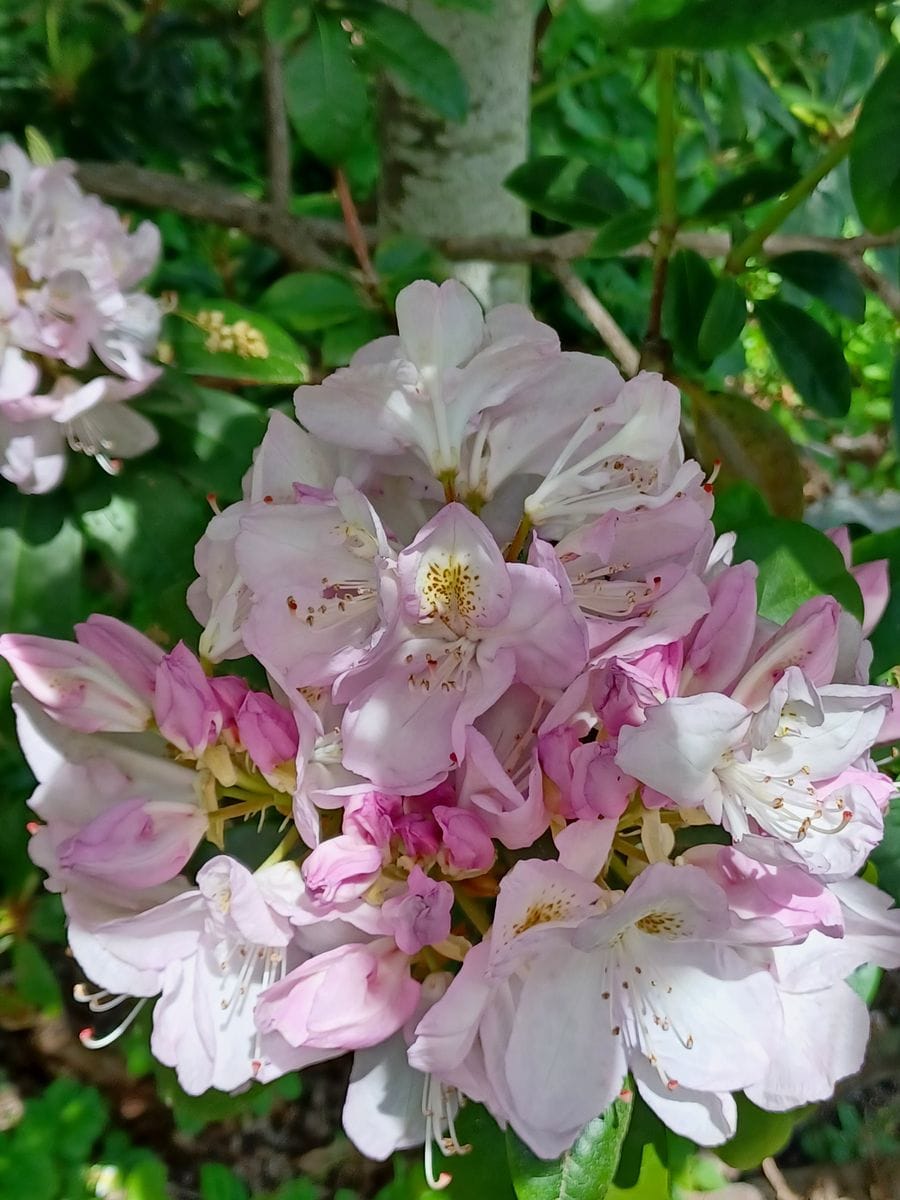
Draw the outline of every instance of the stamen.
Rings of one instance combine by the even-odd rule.
[[[89,1049],[101,1049],[110,1045],[118,1039],[134,1022],[147,1003],[149,998],[140,998],[134,1007],[121,1023],[109,1033],[99,1038],[94,1036],[94,1030],[90,1027],[82,1030],[79,1034],[79,1041]]]

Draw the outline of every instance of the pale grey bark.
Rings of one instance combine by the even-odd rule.
[[[445,121],[386,81],[382,88],[380,110],[381,180],[379,198],[379,232],[403,232],[434,240],[458,237],[525,236],[529,228],[527,208],[502,186],[507,175],[527,158],[530,90],[535,5],[532,0],[495,0],[490,12],[439,7],[430,0],[389,0],[414,18],[432,38],[442,44],[459,64],[469,87],[470,110],[464,123]],[[528,266],[472,260],[455,263],[454,272],[486,304],[528,301]]]

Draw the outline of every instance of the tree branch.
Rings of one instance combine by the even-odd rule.
[[[886,276],[880,273],[866,263],[861,256],[850,256],[847,263],[860,280],[864,287],[876,294],[895,316],[900,317],[900,289]]]
[[[620,364],[625,375],[630,377],[637,373],[640,361],[640,353],[601,302],[568,264],[559,262],[550,268],[563,289],[578,307],[612,352]]]
[[[76,166],[79,180],[86,189],[114,201],[142,206],[165,208],[188,217],[233,228],[276,249],[295,269],[346,270],[329,251],[348,246],[349,236],[343,221],[297,217],[228,187],[125,164],[87,163]],[[459,237],[438,240],[435,247],[452,261],[478,259],[499,262],[528,262],[552,267],[587,255],[597,232],[585,228],[549,237],[532,236],[520,237],[497,236]],[[774,234],[765,240],[760,252],[767,258],[798,250],[813,250],[834,255],[852,263],[866,250],[900,244],[900,229],[884,235],[865,234],[848,238]],[[706,258],[726,258],[732,246],[728,234],[681,231],[676,235],[675,246],[691,248]],[[655,250],[653,241],[644,241],[624,251],[622,257],[651,258]],[[369,246],[377,244],[375,229],[367,228],[363,230]],[[873,280],[862,279],[866,286],[878,290]]]
[[[297,268],[334,269],[338,264],[322,246],[329,240],[332,245],[344,241],[345,237],[333,236],[328,240],[323,223],[295,217],[268,204],[221,185],[194,182],[172,174],[150,170],[126,164],[90,163],[79,165],[77,174],[83,187],[108,199],[144,206],[166,208],[188,217],[237,229],[279,251],[291,267]],[[325,222],[324,226],[340,226],[338,222]]]
[[[292,191],[291,180],[291,160],[290,133],[285,105],[282,55],[280,46],[274,42],[264,33],[262,60],[266,126],[268,183],[268,199],[272,206],[281,211],[288,211]]]

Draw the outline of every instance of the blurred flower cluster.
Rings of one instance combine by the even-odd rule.
[[[462,285],[419,282],[397,298],[398,335],[365,346],[346,369],[296,392],[297,423],[275,411],[238,503],[215,515],[198,547],[189,604],[203,627],[199,659],[181,643],[169,653],[114,619],[96,615],[77,628],[77,643],[7,634],[0,649],[14,670],[21,742],[38,780],[31,853],[65,903],[71,948],[89,981],[78,993],[101,1022],[84,1040],[105,1045],[154,997],[152,1049],[191,1093],[234,1088],[350,1052],[355,1056],[343,1118],[348,1135],[373,1158],[424,1142],[429,1182],[444,1184],[434,1156],[462,1152],[453,1121],[462,1098],[473,1097],[545,1159],[559,1155],[629,1082],[671,1129],[707,1146],[734,1134],[738,1091],[766,1110],[783,1110],[826,1097],[861,1061],[870,1026],[866,1005],[845,981],[860,964],[900,965],[900,911],[858,874],[881,837],[891,782],[874,765],[871,747],[898,734],[892,691],[868,685],[868,631],[887,599],[883,563],[856,572],[867,607],[863,624],[827,596],[812,598],[781,626],[758,615],[755,565],[732,562],[734,536],[714,537],[712,485],[681,449],[677,389],[652,373],[625,382],[606,359],[561,351],[556,334],[518,306],[483,311]],[[256,690],[218,665],[250,654],[267,671],[270,690]],[[112,1028],[105,1012],[125,1003],[126,1017]]]
[[[156,444],[157,434],[148,420],[121,403],[145,390],[161,372],[148,359],[156,344],[160,322],[160,304],[135,286],[153,269],[161,249],[158,229],[148,221],[129,233],[115,209],[82,192],[74,177],[74,163],[62,160],[38,166],[13,142],[0,144],[0,171],[5,179],[0,191],[0,474],[24,492],[43,493],[57,486],[65,470],[66,447],[93,455],[108,471],[115,471],[118,459],[142,453]]]

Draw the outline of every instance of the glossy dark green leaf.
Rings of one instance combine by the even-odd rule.
[[[834,256],[814,251],[797,251],[775,257],[768,264],[786,280],[822,301],[835,311],[856,322],[861,322],[865,316],[865,291],[861,283],[846,262]]]
[[[889,595],[887,608],[878,624],[870,636],[874,652],[872,672],[876,677],[900,665],[900,643],[897,638],[900,627],[900,528],[895,528],[863,537],[852,543],[853,565],[884,559],[888,564]]]
[[[325,329],[353,319],[365,311],[361,297],[352,284],[342,277],[326,273],[305,272],[289,274],[281,277],[259,297],[258,308],[287,329],[299,333]]]
[[[515,169],[503,183],[537,212],[556,220],[573,225],[601,225],[609,219],[629,209],[629,200],[612,178],[600,168],[579,159],[555,155],[532,158]]]
[[[549,1161],[536,1157],[511,1129],[507,1133],[507,1155],[517,1200],[603,1200],[609,1193],[617,1168],[631,1113],[632,1100],[617,1099],[606,1112],[589,1123],[571,1148],[560,1159]]]
[[[428,35],[416,21],[406,13],[374,0],[346,3],[344,7],[354,26],[362,35],[366,49],[373,59],[388,72],[399,86],[444,118],[454,121],[464,120],[468,110],[468,94],[466,82],[460,68],[446,49]]]
[[[636,1179],[625,1187],[615,1181],[608,1189],[604,1196],[604,1200],[667,1200],[671,1194],[669,1171],[655,1144],[646,1144],[642,1149],[639,1173]]]
[[[359,143],[368,114],[368,95],[363,77],[352,58],[348,33],[342,28],[337,16],[319,12],[316,16],[310,34],[295,53],[286,58],[284,69],[285,102],[291,122],[299,138],[313,154],[329,163],[341,163]]]
[[[655,217],[650,210],[633,210],[619,213],[602,223],[588,253],[588,257],[599,257],[614,256],[646,239],[652,230]]]
[[[799,172],[791,168],[760,165],[734,178],[727,180],[716,187],[694,215],[694,219],[700,217],[707,221],[712,221],[747,209],[766,200],[782,194],[792,186],[799,176]]]
[[[266,36],[274,42],[285,43],[306,33],[311,22],[311,9],[309,0],[264,0],[262,8],[263,22]]]
[[[900,799],[896,798],[891,802],[885,817],[884,836],[882,841],[873,851],[870,861],[874,865],[877,872],[877,883],[879,888],[889,894],[896,903],[900,903]]]
[[[873,964],[864,964],[855,970],[847,979],[847,983],[868,1006],[872,1005],[880,986],[884,973],[883,969]]]
[[[203,493],[188,486],[178,475],[153,463],[134,468],[115,482],[114,487],[102,482],[78,494],[80,520],[86,539],[127,581],[131,589],[131,623],[149,631],[162,643],[169,646],[182,637],[195,641],[200,630],[183,603],[186,589],[194,577],[193,560],[194,546],[209,522],[211,511]]]
[[[701,322],[697,337],[697,353],[700,361],[709,363],[730,348],[739,336],[746,322],[747,306],[744,291],[734,279],[727,275],[722,275],[716,282],[715,288]]]
[[[707,261],[693,250],[682,249],[673,256],[669,264],[663,314],[663,331],[678,355],[692,363],[700,363],[699,341],[701,326],[716,289],[716,279]]]
[[[823,533],[803,523],[782,519],[775,519],[739,529],[734,561],[754,560],[759,568],[757,587],[760,615],[779,623],[785,623],[802,603],[814,596],[824,594],[832,595],[859,620],[862,616],[862,598],[857,584],[849,573],[837,548]]]
[[[171,366],[189,375],[230,380],[247,384],[297,384],[307,377],[306,355],[289,334],[269,317],[226,300],[180,297],[177,308],[166,320],[164,337],[171,348]]]
[[[251,464],[253,450],[262,438],[267,422],[266,410],[232,393],[202,386],[173,373],[151,393],[143,405],[144,411],[151,416],[166,441],[172,461],[201,495],[215,494],[221,507],[240,498],[242,477]]]
[[[750,1170],[759,1166],[763,1159],[777,1154],[787,1145],[798,1122],[806,1117],[813,1110],[809,1107],[780,1112],[770,1112],[759,1109],[742,1094],[738,1094],[736,1098],[738,1110],[738,1125],[736,1135],[722,1146],[716,1147],[715,1151],[725,1163],[740,1170]]]
[[[701,49],[770,40],[820,20],[837,17],[862,9],[874,7],[873,0],[755,0],[751,3],[746,0],[579,0],[583,7],[596,18],[600,34],[611,42],[642,46],[671,46]]]
[[[201,1200],[249,1200],[249,1188],[229,1168],[222,1164],[213,1162],[200,1164],[200,1190]]]
[[[44,496],[28,496],[20,494],[4,481],[0,494],[0,630],[71,636],[71,625],[83,616],[84,594],[82,585],[83,539],[70,517],[62,493],[55,493]],[[102,478],[99,467],[83,463]]]
[[[756,301],[755,312],[764,335],[786,377],[807,404],[827,417],[843,417],[849,409],[851,397],[851,377],[840,343],[818,322],[802,310],[779,299]]]
[[[888,233],[900,225],[900,79],[900,48],[896,50],[874,83],[865,99],[854,133],[850,154],[850,181],[854,200],[864,225],[874,233]]]
[[[804,475],[794,444],[785,430],[771,414],[755,405],[749,398],[736,394],[709,393],[696,388],[691,394],[698,457],[707,470],[712,470],[717,461],[721,464],[720,485],[724,488],[741,480],[751,483],[765,499],[773,515],[797,519],[802,516]]]

